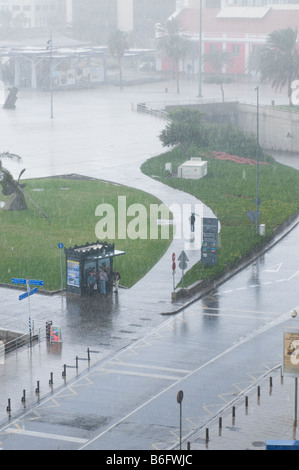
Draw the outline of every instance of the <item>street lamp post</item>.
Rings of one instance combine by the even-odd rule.
[[[47,48],[50,52],[50,86],[51,104],[51,112],[50,116],[51,118],[55,117],[53,115],[53,39],[52,30],[50,33],[50,39],[48,42],[48,46]]]
[[[199,24],[199,74],[198,93],[198,97],[202,97],[202,0],[200,0],[200,5]]]
[[[256,231],[258,234],[259,218],[259,206],[261,202],[259,198],[259,87],[258,85],[255,89],[257,93],[257,132],[256,153],[256,202]]]

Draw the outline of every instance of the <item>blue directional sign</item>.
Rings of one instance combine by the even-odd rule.
[[[35,285],[42,286],[44,285],[44,281],[42,280],[33,280],[29,279],[28,283],[31,285]]]
[[[19,296],[19,300],[22,300],[36,293],[39,290],[36,288],[33,289],[29,291],[29,293],[27,292]]]
[[[29,280],[22,278],[12,278],[12,283],[15,284],[27,284],[27,280],[29,285],[37,285],[42,286],[44,285],[44,281],[40,280],[36,280],[28,279]]]
[[[26,279],[14,278],[12,278],[12,283],[15,284],[26,284]]]

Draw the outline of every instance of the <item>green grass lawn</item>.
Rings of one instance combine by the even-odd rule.
[[[265,238],[255,234],[255,232],[245,211],[255,211],[256,181],[256,165],[240,164],[225,160],[218,160],[211,156],[211,153],[201,153],[202,159],[208,161],[208,175],[200,180],[189,180],[166,177],[164,169],[167,162],[172,162],[173,170],[188,159],[185,152],[178,147],[158,157],[153,157],[142,165],[142,171],[148,175],[158,175],[163,183],[189,193],[193,195],[210,207],[221,223],[220,243],[217,266],[203,268],[199,261],[185,276],[184,282],[185,287],[200,279],[205,279],[222,274],[226,268],[234,265],[242,258],[249,254],[256,247],[272,236],[275,229],[286,221],[299,210],[299,171],[280,164],[269,158],[266,164],[259,164],[259,194],[261,201],[259,223],[266,226]]]
[[[100,218],[95,215],[96,207],[102,203],[111,204],[117,215],[118,196],[126,196],[127,208],[132,204],[139,203],[145,206],[148,216],[147,223],[150,224],[150,204],[161,204],[156,198],[144,192],[118,185],[110,184],[96,180],[50,179],[41,179],[27,180],[26,192],[47,215],[49,219],[45,218],[27,198],[28,210],[20,211],[4,211],[0,209],[0,222],[1,226],[0,237],[0,283],[11,284],[12,277],[25,277],[44,280],[44,289],[49,291],[61,288],[60,259],[60,251],[57,243],[63,243],[65,247],[94,242],[97,238],[95,231],[96,225]],[[115,249],[124,250],[126,254],[115,259],[114,266],[121,272],[121,284],[128,287],[133,285],[148,272],[167,250],[172,238],[172,232],[169,240],[150,240],[149,236],[145,239],[119,239],[116,232],[115,239],[106,240],[110,243],[115,243]],[[65,257],[63,251],[63,268],[65,274]],[[5,202],[8,198],[1,195],[0,199]],[[135,218],[127,216],[127,223]]]

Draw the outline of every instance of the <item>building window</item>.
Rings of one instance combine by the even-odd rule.
[[[232,52],[233,56],[240,56],[240,45],[236,44],[233,44],[232,47]]]

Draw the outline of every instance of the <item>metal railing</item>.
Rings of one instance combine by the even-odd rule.
[[[4,344],[4,354],[7,354],[13,351],[17,350],[22,347],[29,344],[33,345],[42,341],[42,339],[46,340],[47,329],[46,325],[36,329],[35,329],[30,333],[25,334],[5,343]]]
[[[168,118],[168,112],[163,109],[152,108],[149,104],[145,103],[137,103],[136,108],[137,112],[141,112],[144,113],[149,114],[152,116],[158,117],[167,120]]]

